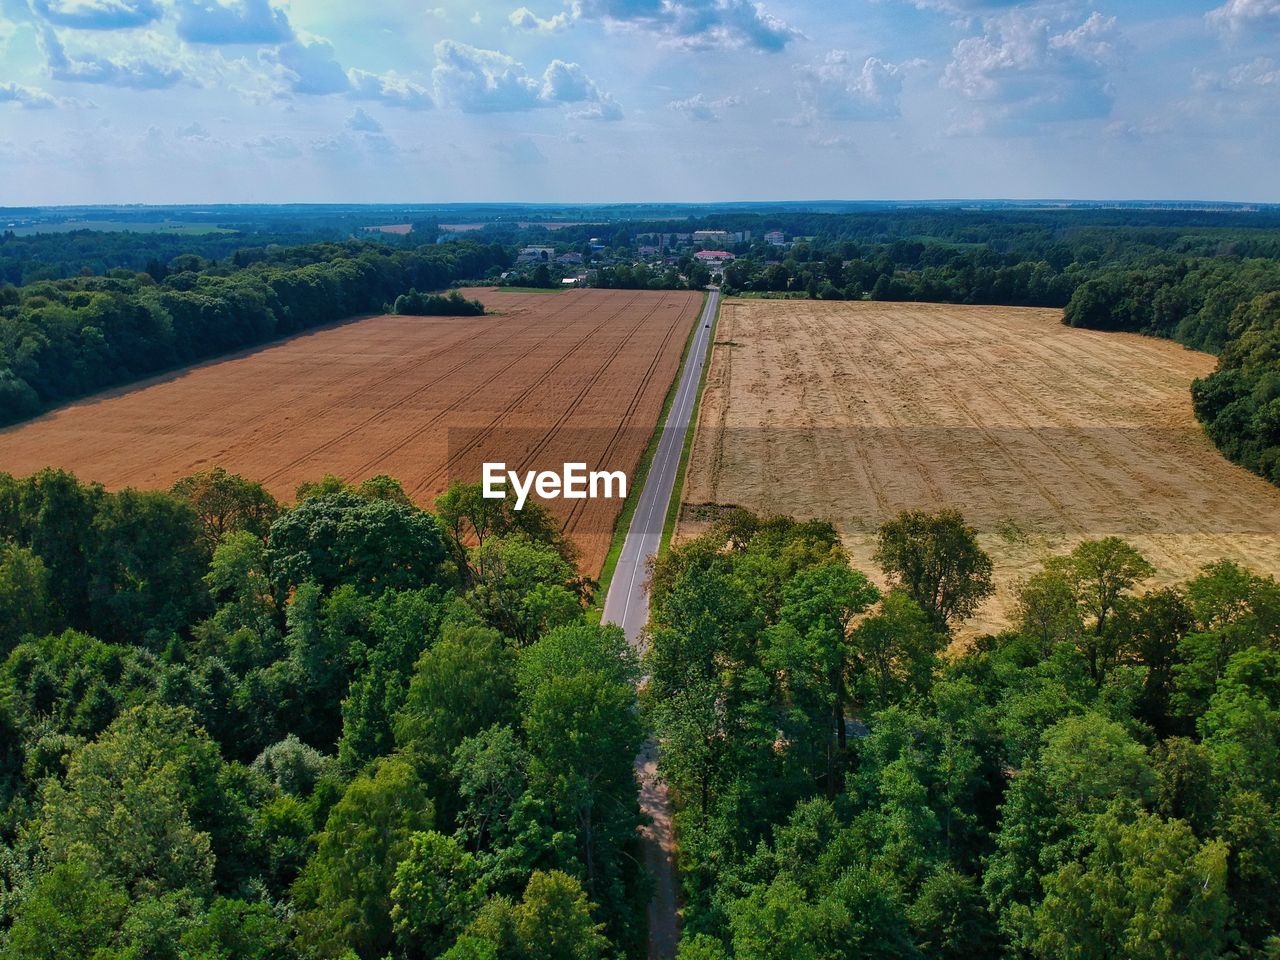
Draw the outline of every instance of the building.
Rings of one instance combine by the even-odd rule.
[[[772,246],[783,247],[788,245],[785,234],[779,230],[774,230],[764,234],[764,238],[765,242]]]
[[[730,236],[728,232],[723,230],[698,230],[693,233],[692,238],[694,243],[715,243],[724,244],[730,241]]]
[[[556,258],[556,262],[562,266],[567,267],[579,267],[583,265],[584,261],[582,254],[575,252],[568,252]]]
[[[733,254],[722,250],[706,250],[697,252],[694,256],[696,260],[708,266],[714,275],[722,272],[726,264],[736,259]]]
[[[541,262],[550,262],[554,256],[554,248],[549,246],[527,246],[521,250],[517,258],[517,264],[523,264]]]

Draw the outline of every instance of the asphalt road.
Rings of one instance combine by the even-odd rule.
[[[681,376],[605,599],[602,621],[622,625],[629,643],[639,652],[641,632],[648,618],[647,572],[649,559],[657,555],[708,350],[720,291],[713,288],[707,297]],[[644,745],[635,762],[640,811],[647,822],[640,830],[642,858],[654,882],[654,892],[648,907],[648,960],[673,960],[680,936],[680,923],[671,800],[657,769],[658,747],[652,740]]]
[[[602,618],[604,622],[621,625],[630,643],[637,644],[648,615],[647,564],[658,552],[686,436],[691,420],[712,331],[710,325],[714,319],[719,298],[719,289],[712,288],[709,293],[666,420],[606,595]]]

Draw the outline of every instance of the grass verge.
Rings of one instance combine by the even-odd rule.
[[[627,498],[615,523],[610,547],[600,575],[591,613],[597,619],[602,612],[603,601],[620,557],[621,551],[653,458],[685,368],[693,341],[697,333],[708,294],[704,293],[704,298],[698,309],[697,315],[684,344],[680,363],[667,392],[653,431],[630,484]],[[678,484],[683,471],[683,462],[677,479]],[[687,449],[681,456],[687,456]],[[705,383],[705,364],[703,375]]]

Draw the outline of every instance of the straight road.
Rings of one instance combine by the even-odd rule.
[[[641,632],[648,619],[647,569],[649,560],[657,555],[703,371],[719,298],[719,289],[711,288],[702,313],[666,420],[605,599],[602,621],[621,625],[631,646],[640,654]],[[648,907],[648,960],[673,960],[680,933],[672,810],[668,789],[657,774],[657,744],[651,741],[644,745],[635,763],[641,813],[647,822],[641,829],[643,859],[655,882],[654,894]]]
[[[711,288],[680,377],[680,381],[632,518],[620,556],[607,592],[602,617],[603,621],[620,625],[633,646],[637,645],[648,615],[647,566],[649,559],[657,555],[686,437],[694,409],[719,298],[719,289]]]

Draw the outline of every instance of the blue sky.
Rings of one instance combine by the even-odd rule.
[[[1055,197],[1280,200],[1280,0],[1225,0],[1221,3],[1069,0],[553,0],[0,0],[0,205],[32,203],[174,202],[696,201],[817,198]]]

